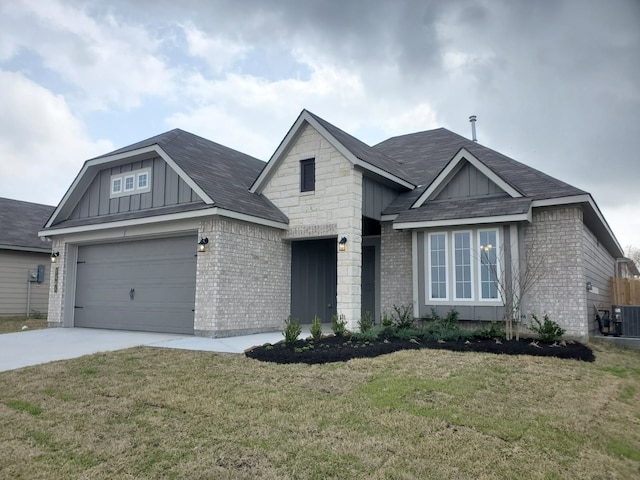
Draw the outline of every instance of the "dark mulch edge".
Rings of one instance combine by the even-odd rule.
[[[411,341],[394,338],[367,342],[346,337],[328,336],[317,342],[310,340],[298,340],[294,346],[287,346],[282,342],[272,345],[268,344],[251,348],[244,353],[247,357],[262,361],[283,364],[299,363],[316,364],[335,362],[344,362],[356,358],[370,358],[402,350],[430,349],[437,350],[447,350],[459,352],[475,352],[514,355],[526,355],[542,357],[552,357],[592,362],[596,359],[593,352],[588,346],[575,342],[567,342],[566,346],[536,341],[538,346],[534,346],[531,339],[525,339],[497,342],[493,339],[483,339],[473,338],[467,341],[454,341],[440,342],[428,340]],[[296,348],[300,349],[313,344],[313,348],[296,352]]]

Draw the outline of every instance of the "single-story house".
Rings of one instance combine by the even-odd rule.
[[[48,306],[50,269],[50,242],[39,238],[38,233],[56,207],[4,198],[0,198],[0,315],[11,316],[46,314]]]
[[[616,259],[624,253],[591,195],[444,128],[398,136],[370,146],[304,109],[267,163],[179,129],[176,129],[87,161],[40,233],[50,238],[59,260],[52,273],[48,322],[53,326],[75,326],[176,332],[206,336],[223,336],[280,329],[288,315],[308,324],[316,314],[326,323],[337,313],[354,329],[365,311],[377,318],[397,305],[412,305],[415,316],[429,316],[433,308],[443,313],[454,307],[465,321],[501,320],[504,312],[502,283],[513,292],[518,277],[534,259],[544,273],[523,299],[522,311],[548,315],[566,329],[569,337],[586,338],[594,329],[592,305],[609,303],[609,277],[615,275]]]

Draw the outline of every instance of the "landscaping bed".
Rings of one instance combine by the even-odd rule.
[[[553,357],[591,362],[595,360],[594,354],[588,346],[575,342],[545,342],[531,339],[509,340],[511,341],[481,338],[472,338],[450,341],[439,341],[428,339],[403,339],[395,337],[364,340],[353,337],[332,335],[316,341],[312,339],[298,340],[294,345],[286,345],[284,341],[273,345],[269,344],[255,347],[245,352],[247,357],[262,361],[286,364],[295,363],[318,364],[333,362],[342,362],[357,358],[368,358],[408,349],[434,349],[464,352],[481,352],[512,355],[525,355]]]

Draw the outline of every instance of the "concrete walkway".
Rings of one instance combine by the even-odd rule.
[[[215,339],[185,335],[81,328],[47,328],[49,329],[33,330],[0,335],[0,372],[61,360],[70,359],[100,352],[113,351],[140,346],[146,346],[226,353],[242,353],[250,347],[267,343],[275,343],[283,339],[282,332],[277,332]],[[302,338],[310,334],[308,329],[303,329]]]

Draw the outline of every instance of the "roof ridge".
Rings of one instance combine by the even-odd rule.
[[[379,168],[409,183],[413,183],[410,175],[404,169],[402,165],[398,161],[361,140],[308,110],[303,108],[303,113],[305,112],[324,127],[328,132],[357,158],[365,162],[374,167]],[[347,140],[355,142],[355,145],[349,145],[339,138],[342,134]],[[359,154],[353,147],[361,148],[367,151]],[[369,153],[369,158],[363,157],[363,153]],[[377,157],[379,161],[371,157]],[[388,165],[389,161],[392,166]]]

